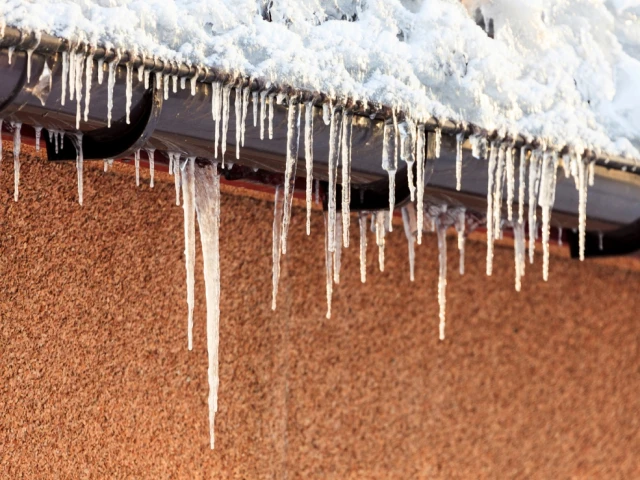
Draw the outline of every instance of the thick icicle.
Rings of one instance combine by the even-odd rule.
[[[13,144],[14,166],[14,201],[17,202],[19,197],[20,164],[21,136],[21,131],[22,123],[18,122],[12,122],[13,130]]]
[[[181,180],[180,157],[180,153],[170,153],[170,155],[173,155],[173,165],[174,179],[176,198],[176,205],[180,207],[180,196]]]
[[[533,265],[535,247],[535,243],[537,236],[537,204],[536,200],[539,186],[539,176],[541,169],[541,160],[543,149],[538,149],[532,152],[529,165],[529,171],[528,190],[529,188],[528,209],[529,249],[529,261]]]
[[[459,207],[456,212],[454,223],[455,228],[457,233],[458,247],[459,253],[459,271],[460,275],[464,275],[465,269],[465,248],[466,226],[466,209],[463,207]]]
[[[330,235],[328,227],[328,217],[326,213],[324,214],[325,236],[325,256],[326,278],[326,289],[327,309],[326,318],[331,319],[332,294],[333,290],[333,275],[332,271],[333,263],[333,254],[329,249],[329,245]]]
[[[257,127],[258,115],[259,92],[257,91],[253,91],[252,94],[252,106],[253,120],[253,124],[254,128]]]
[[[76,65],[74,71],[75,76],[74,81],[75,79],[76,111],[76,129],[80,129],[81,112],[82,92],[82,88],[83,72],[85,61],[84,55],[81,53],[77,53],[75,59]]]
[[[167,100],[169,97],[170,77],[170,75],[166,74],[163,77],[163,92],[164,100]]]
[[[264,139],[265,121],[267,112],[266,107],[266,100],[268,92],[267,90],[260,91],[260,139],[262,140]]]
[[[341,212],[337,213],[336,230],[335,234],[336,236],[336,241],[335,250],[333,253],[333,279],[335,284],[339,284],[340,280],[341,255],[342,251],[342,244],[339,240],[342,234],[342,224],[341,220],[342,214]]]
[[[145,72],[144,60],[139,66],[137,70],[137,74],[138,82],[140,83],[144,82],[144,70]]]
[[[513,148],[509,143],[506,150],[506,169],[507,191],[507,210],[508,208],[507,218],[509,221],[513,221],[513,206],[515,186],[515,163],[513,153]]]
[[[211,88],[212,86],[212,117],[215,124],[214,129],[214,158],[218,158],[218,146],[220,142],[220,134],[222,114],[222,96],[223,88],[221,82],[213,82]]]
[[[240,160],[240,149],[242,137],[242,119],[243,115],[242,110],[242,87],[235,87],[235,100],[234,105],[235,109],[236,133],[236,160]]]
[[[540,182],[539,205],[542,209],[542,233],[543,255],[543,280],[547,282],[549,273],[549,251],[550,223],[551,213],[555,198],[555,192],[558,160],[556,152],[545,152],[543,159],[541,178]]]
[[[395,151],[397,148],[397,139],[395,123],[392,119],[388,119],[384,125],[383,135],[382,168],[388,173],[389,183],[389,231],[393,230],[391,224],[394,208],[395,210],[395,177],[397,170],[397,156]],[[391,147],[391,141],[392,137],[396,146],[393,150]]]
[[[131,62],[127,62],[126,67],[126,78],[125,82],[126,86],[125,94],[126,100],[126,124],[130,124],[130,115],[132,96],[133,71],[133,66]]]
[[[172,85],[172,91],[173,93],[177,93],[178,89],[177,87],[178,85],[178,79],[177,75],[173,74],[175,75],[171,75]]]
[[[195,303],[195,257],[196,253],[195,210],[195,157],[190,157],[186,160],[182,174],[182,189],[184,220],[185,256],[187,291],[188,319],[188,349],[192,351],[193,345],[193,319]]]
[[[434,132],[435,142],[435,158],[439,158],[440,157],[441,149],[441,143],[442,131],[440,127],[436,128]]]
[[[87,54],[86,60],[85,71],[86,75],[85,84],[85,98],[84,117],[84,121],[87,122],[89,113],[91,92],[92,81],[93,73],[93,53]]]
[[[42,128],[44,127],[40,126],[36,126],[34,127],[35,133],[35,149],[37,153],[40,149],[40,143]],[[1,123],[0,125],[0,132],[1,130]],[[1,155],[1,149],[0,151],[0,157]]]
[[[187,78],[183,76],[184,77],[180,77],[180,89],[183,90],[186,88],[186,82]]]
[[[12,63],[12,57],[15,50],[15,46],[12,46],[8,48],[8,64],[11,65]]]
[[[439,308],[439,338],[441,341],[445,339],[446,301],[447,271],[447,248],[446,235],[447,225],[442,219],[442,218],[446,211],[446,206],[443,205],[441,214],[437,216],[435,220],[438,244],[439,258],[438,298]]]
[[[220,289],[219,235],[220,223],[220,178],[216,170],[216,165],[197,169],[196,176],[195,199],[203,256],[207,312],[207,349],[208,353],[209,413],[210,443],[212,450],[214,446],[214,427],[215,413],[217,412],[219,377],[218,354],[219,349]]]
[[[487,236],[487,247],[486,270],[486,276],[492,276],[494,241],[494,222],[493,218],[494,212],[493,199],[494,189],[494,185],[496,174],[496,170],[498,143],[494,141],[491,145],[491,150],[489,155],[488,168],[487,206],[486,222]]]
[[[420,246],[422,239],[424,215],[424,201],[425,149],[425,129],[423,124],[417,126],[417,143],[416,147],[417,155],[417,172],[416,176],[417,190],[416,198],[417,220],[417,242]]]
[[[330,128],[329,148],[328,169],[329,184],[328,187],[328,233],[329,251],[333,253],[336,247],[336,237],[335,233],[336,223],[336,194],[337,172],[339,157],[339,152],[341,116],[341,110],[334,108],[331,115]]]
[[[298,150],[297,145],[297,132],[299,128],[296,128],[296,118],[299,107],[298,103],[291,101],[288,108],[287,115],[287,143],[285,173],[284,188],[284,209],[282,221],[282,239],[281,246],[283,255],[287,253],[287,239],[288,231],[291,215],[291,209],[295,183]]]
[[[115,59],[108,63],[108,89],[107,110],[108,108],[107,117],[107,125],[110,129],[111,125],[113,103],[113,90],[115,85],[116,77],[116,70],[118,63],[119,59],[117,56]]]
[[[360,212],[359,215],[360,246],[360,277],[362,283],[366,283],[366,267],[367,263],[366,259],[367,247],[367,216],[368,216],[366,212]]]
[[[61,105],[65,106],[66,96],[66,92],[69,73],[69,52],[63,50],[62,55],[62,68],[61,91]],[[11,63],[9,60],[9,64]]]
[[[375,224],[376,244],[378,245],[378,249],[379,268],[381,272],[384,272],[385,254],[384,256],[385,240],[386,230],[387,224],[386,220],[388,212],[383,211],[379,211],[374,214],[375,218]]]
[[[416,227],[416,213],[414,203],[409,203],[401,209],[402,216],[405,235],[407,239],[408,248],[409,270],[410,281],[413,282],[415,279],[415,238],[413,232]]]
[[[134,152],[135,176],[136,185],[137,187],[140,186],[140,149],[139,149]]]
[[[463,151],[462,147],[464,140],[464,132],[462,132],[457,134],[456,139],[456,190],[459,191],[461,190],[462,162],[463,156]]]
[[[194,96],[195,96],[196,92],[197,80],[198,74],[197,73],[192,77],[190,79],[190,87],[191,95]]]
[[[341,205],[342,233],[342,241],[345,248],[349,247],[350,208],[351,192],[351,167],[352,125],[353,119],[352,114],[345,112],[343,116],[341,140],[342,141],[341,152],[342,199]],[[337,242],[341,241],[338,236]]]
[[[98,60],[97,67],[97,75],[98,85],[102,85],[104,77],[104,58],[102,58]]]
[[[305,106],[305,130],[304,134],[305,142],[305,153],[306,175],[306,234],[310,236],[311,224],[312,196],[313,178],[313,106],[313,102],[309,101]]]
[[[83,153],[83,134],[79,132],[75,134],[74,144],[77,152],[76,159],[77,180],[78,184],[78,201],[80,205],[83,205],[83,160],[84,162]]]
[[[245,140],[246,119],[248,110],[250,87],[247,86],[242,89],[242,107],[241,130],[241,146],[244,146]]]
[[[222,135],[220,140],[221,144],[222,162],[223,169],[225,165],[225,161],[224,157],[226,152],[227,140],[227,136],[229,119],[230,103],[230,99],[231,87],[224,85],[222,91],[222,110],[221,114],[222,118]]]
[[[590,161],[589,165],[588,166],[588,184],[589,186],[593,186],[595,181],[595,161]]]
[[[145,89],[149,89],[150,79],[150,73],[152,73],[148,70],[144,70],[144,87]]]
[[[149,163],[150,181],[150,188],[154,188],[154,176],[155,164],[154,159],[155,149],[153,148],[147,148],[146,150],[148,158]]]
[[[516,222],[513,224],[514,244],[515,268],[515,290],[519,292],[521,291],[521,280],[524,275],[525,267],[526,263],[525,258],[525,239],[524,224],[520,222]]]
[[[70,51],[69,58],[69,76],[68,80],[69,84],[69,99],[70,101],[74,100],[75,86],[75,78],[76,56],[76,49],[74,48]]]
[[[282,186],[278,185],[275,190],[274,205],[274,215],[272,235],[272,310],[276,311],[276,302],[277,298],[280,274],[280,266],[282,238],[282,220],[284,208],[284,197],[282,194]]]
[[[580,261],[584,261],[585,255],[586,219],[586,211],[588,187],[585,161],[581,158],[581,154],[577,154],[578,182],[579,186],[578,190],[579,196],[579,255]]]
[[[522,146],[520,150],[519,176],[518,191],[518,222],[524,225],[524,215],[525,193],[525,177],[526,151],[526,147]]]
[[[415,124],[410,120],[408,119],[399,123],[398,126],[400,150],[400,159],[406,163],[407,167],[407,177],[410,194],[411,203],[415,201],[415,191],[416,189],[413,177],[413,167],[415,160],[414,143],[416,139]]]
[[[269,112],[268,117],[269,123],[268,127],[269,139],[273,139],[273,123],[275,104],[275,99],[276,95],[273,93],[269,95]]]

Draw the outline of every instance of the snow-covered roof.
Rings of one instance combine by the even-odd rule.
[[[0,15],[6,25],[125,50],[169,60],[209,66],[279,84],[396,107],[419,121],[431,117],[469,123],[507,134],[542,138],[551,144],[576,146],[640,159],[640,71],[640,0],[469,0],[379,0],[9,0],[0,5]],[[474,19],[478,8],[493,25],[495,38],[490,38]]]

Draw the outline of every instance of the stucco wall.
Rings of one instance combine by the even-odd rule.
[[[222,201],[221,382],[216,451],[208,450],[204,293],[201,260],[198,256],[194,351],[187,351],[182,210],[174,205],[173,179],[161,174],[154,189],[135,187],[132,167],[119,167],[104,175],[100,165],[86,166],[84,208],[77,204],[74,165],[55,165],[24,155],[20,202],[14,204],[12,169],[6,143],[0,185],[0,478],[275,478],[334,479],[493,478],[640,478],[640,320],[640,272],[553,257],[549,283],[540,281],[541,260],[527,270],[522,293],[513,291],[513,250],[497,248],[493,278],[484,276],[485,245],[469,241],[466,276],[457,276],[455,242],[450,241],[447,341],[437,341],[436,236],[429,234],[417,252],[416,283],[408,282],[405,237],[399,228],[389,237],[385,274],[377,272],[375,242],[370,238],[368,283],[360,285],[356,247],[344,252],[341,282],[334,294],[333,318],[325,320],[324,260],[321,215],[315,212],[310,239],[304,235],[303,210],[294,210],[289,252],[283,259],[278,312],[270,311],[272,205],[268,201],[225,194]]]

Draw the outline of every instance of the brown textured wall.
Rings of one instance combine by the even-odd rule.
[[[195,346],[187,352],[181,208],[174,206],[172,180],[162,174],[155,189],[135,188],[131,167],[120,167],[104,175],[99,165],[85,167],[85,207],[77,205],[74,166],[52,165],[30,156],[23,161],[20,203],[12,202],[12,169],[5,153],[0,180],[0,478],[299,478],[303,479],[524,478],[640,478],[640,320],[640,273],[554,257],[548,284],[540,281],[540,261],[528,269],[521,295],[513,291],[513,251],[498,247],[494,277],[484,276],[485,245],[469,242],[465,277],[457,276],[455,244],[449,242],[448,340],[437,341],[436,240],[431,233],[417,253],[416,283],[408,282],[405,240],[399,228],[389,238],[385,274],[376,271],[374,241],[370,238],[368,283],[360,286],[356,247],[344,253],[341,285],[335,289],[333,319],[325,320],[324,260],[320,213],[314,213],[312,237],[303,235],[303,211],[294,211],[289,254],[284,258],[278,312],[270,312],[272,204],[259,199],[225,195],[222,201],[221,387],[215,452],[208,449],[204,290],[200,257],[197,269]]]

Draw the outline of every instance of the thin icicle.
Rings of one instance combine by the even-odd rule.
[[[242,87],[235,87],[235,101],[234,105],[235,109],[236,133],[236,159],[239,160],[240,158],[240,149],[242,137],[242,120],[243,116],[242,109],[243,108],[242,101]]]
[[[366,283],[366,269],[367,263],[366,259],[367,247],[367,216],[368,216],[366,212],[360,212],[359,215],[360,246],[360,277],[362,283]]]
[[[76,168],[77,172],[78,192],[78,201],[81,206],[83,205],[83,160],[84,162],[83,153],[83,134],[79,132],[75,134],[74,144],[76,148]]]
[[[8,64],[11,65],[12,63],[12,57],[15,50],[15,46],[12,46],[8,48]]]
[[[410,281],[413,282],[415,279],[415,238],[413,232],[416,221],[416,215],[415,208],[413,203],[409,203],[401,209],[402,216],[405,235],[407,240],[408,248],[409,270]]]
[[[493,267],[494,233],[494,222],[493,218],[494,212],[493,199],[494,189],[494,185],[496,173],[498,143],[494,141],[491,145],[491,150],[489,155],[488,168],[487,206],[486,220],[487,240],[486,276],[491,276]]]
[[[246,119],[248,110],[250,88],[251,87],[247,86],[242,89],[242,107],[241,130],[241,146],[244,146],[245,140]]]
[[[254,128],[257,127],[258,115],[259,92],[257,91],[253,91],[252,94],[252,106],[253,120],[253,124]]]
[[[466,210],[463,206],[457,209],[455,217],[454,224],[457,234],[458,245],[459,255],[459,274],[464,276],[465,268],[465,247],[466,225]]]
[[[383,211],[379,211],[374,214],[375,218],[375,225],[376,243],[378,246],[378,250],[379,268],[381,272],[384,272],[385,255],[384,256],[385,242],[386,228],[387,224],[386,220],[388,212]]]
[[[66,96],[66,92],[68,79],[69,69],[69,52],[63,50],[62,55],[62,67],[61,90],[61,105],[65,106]],[[9,65],[11,62],[9,59]]]
[[[461,132],[456,135],[456,190],[459,191],[461,190],[462,162],[463,156],[463,151],[462,147],[464,140],[464,132]]]
[[[134,152],[135,176],[136,185],[137,187],[140,186],[140,149],[139,149]]]
[[[69,84],[69,100],[72,101],[74,100],[75,86],[75,79],[76,57],[76,50],[74,47],[69,54],[69,76],[68,80]]]
[[[581,154],[576,153],[576,158],[578,173],[578,182],[579,186],[578,190],[579,196],[579,255],[580,261],[584,261],[585,255],[586,222],[586,211],[588,187],[586,167],[585,162],[582,158]]]
[[[441,149],[441,145],[442,131],[440,127],[439,127],[434,130],[435,141],[435,158],[440,158]]]
[[[80,129],[81,112],[82,92],[82,88],[83,72],[85,61],[84,55],[81,53],[77,53],[75,59],[76,65],[74,71],[75,76],[74,81],[75,79],[76,111],[76,129]]]
[[[539,186],[539,177],[541,169],[541,165],[542,149],[534,150],[530,159],[529,170],[529,175],[528,186],[529,190],[528,217],[529,241],[529,260],[532,265],[534,260],[535,243],[537,236],[537,204],[536,200]]]
[[[400,159],[407,164],[407,179],[410,192],[410,198],[411,202],[415,201],[416,188],[413,177],[413,166],[415,162],[415,154],[414,150],[416,135],[415,123],[408,119],[398,124],[400,151]]]
[[[328,224],[329,246],[329,251],[333,253],[336,247],[336,238],[335,234],[336,222],[336,194],[337,172],[339,157],[339,153],[341,112],[338,108],[334,108],[331,115],[329,146],[328,171],[329,180],[328,191]]]
[[[314,201],[316,205],[319,205],[320,203],[320,182],[319,180],[315,180],[314,183]]]
[[[520,224],[524,224],[524,215],[525,193],[525,177],[526,151],[526,147],[522,146],[520,150],[519,176],[518,191],[518,221]]]
[[[107,125],[110,129],[111,125],[113,103],[113,90],[115,85],[116,79],[116,70],[120,56],[116,56],[112,61],[108,63],[108,90],[107,97],[108,95],[107,104],[108,111],[107,114]]]
[[[170,153],[170,155],[173,155],[173,165],[174,179],[176,198],[176,205],[180,207],[180,195],[181,181],[180,158],[180,153]]]
[[[294,191],[297,162],[297,137],[296,118],[298,112],[299,106],[296,102],[291,101],[288,108],[287,115],[287,143],[284,186],[284,209],[282,221],[282,239],[281,246],[283,255],[287,253],[287,239],[288,231],[291,215],[292,200]]]
[[[340,280],[341,254],[342,252],[342,245],[339,240],[342,234],[342,224],[341,220],[342,214],[341,212],[337,213],[336,230],[336,243],[335,250],[333,253],[333,279],[335,284],[339,284]]]
[[[223,87],[221,82],[212,82],[212,117],[215,123],[214,130],[214,158],[218,158],[218,147],[220,143],[220,134],[222,115],[222,99]]]
[[[326,283],[326,289],[327,309],[326,318],[330,320],[331,315],[333,284],[333,274],[332,270],[333,266],[333,255],[329,248],[329,243],[330,235],[328,227],[328,220],[326,212],[324,215],[325,235],[325,253]]]
[[[603,251],[604,247],[604,233],[601,231],[599,231],[598,234],[598,245],[599,251]]]
[[[341,153],[342,194],[341,211],[342,227],[342,243],[345,248],[349,247],[350,208],[351,192],[351,167],[352,125],[353,119],[352,114],[345,112],[343,116],[341,140],[342,142]],[[340,241],[338,236],[337,242]]]
[[[563,228],[560,226],[558,226],[557,229],[557,242],[558,246],[563,246],[563,238],[562,240],[563,232]]]
[[[155,164],[154,160],[155,148],[147,148],[146,150],[148,158],[149,163],[150,181],[150,188],[154,188],[154,176]]]
[[[513,147],[509,144],[506,151],[506,169],[507,191],[507,210],[508,208],[507,218],[509,221],[513,221],[513,206],[515,186],[515,163],[513,153]]]
[[[221,142],[222,164],[222,168],[226,167],[225,166],[225,156],[227,144],[227,137],[229,118],[230,104],[230,100],[231,86],[224,85],[222,91],[222,110],[221,114],[222,118],[222,132],[220,142]]]
[[[104,58],[100,58],[98,61],[97,66],[97,76],[98,84],[101,85],[103,84],[104,74]]]
[[[265,121],[267,112],[266,109],[266,98],[268,93],[267,89],[260,92],[260,140],[264,140]]]
[[[515,267],[515,290],[520,293],[521,289],[521,280],[524,275],[525,265],[526,265],[525,256],[525,239],[524,224],[520,222],[513,223],[514,245]]]
[[[275,100],[275,96],[277,96],[273,93],[269,95],[269,123],[268,127],[269,139],[273,139],[273,120],[274,116]]]
[[[42,126],[36,126],[34,127],[35,131],[35,149],[37,153],[40,149],[40,142],[41,138]],[[0,132],[1,130],[1,122],[0,124]],[[0,157],[1,155],[1,149],[0,151]]]
[[[126,100],[126,123],[130,125],[130,115],[132,96],[133,71],[133,69],[131,62],[127,62],[126,67],[126,78],[125,82],[126,86],[125,94]]]
[[[277,298],[280,274],[280,269],[282,229],[282,220],[284,208],[284,197],[281,191],[283,186],[279,185],[275,189],[274,206],[274,216],[272,234],[272,310],[276,311],[276,302]]]
[[[306,234],[310,236],[311,226],[312,194],[313,180],[313,102],[309,101],[305,106],[305,130],[304,134],[305,142],[305,153],[306,175]]]
[[[393,230],[391,225],[393,213],[395,206],[395,177],[397,170],[397,156],[395,151],[391,147],[391,140],[393,137],[394,145],[397,144],[396,140],[397,139],[394,119],[388,119],[384,125],[383,135],[382,168],[388,173],[389,183],[389,231]]]
[[[438,298],[439,308],[439,338],[441,341],[445,339],[446,303],[447,269],[447,250],[446,233],[447,227],[441,218],[446,211],[446,206],[443,206],[443,210],[441,214],[437,216],[435,220],[438,244],[439,258]]]
[[[11,122],[14,130],[13,141],[14,169],[14,201],[17,202],[19,197],[20,164],[21,138],[21,131],[22,123],[18,122]]]
[[[493,204],[494,212],[493,210],[494,228],[494,239],[499,239],[501,231],[502,213],[503,182],[505,174],[506,145],[503,143],[499,146],[498,155],[498,160],[495,175],[495,186]]]
[[[417,155],[417,172],[416,176],[417,190],[416,202],[417,216],[417,242],[420,246],[422,239],[424,216],[424,191],[425,159],[425,130],[424,125],[418,125],[417,130],[417,143],[416,147]]]
[[[209,396],[208,400],[209,412],[210,446],[214,449],[214,423],[218,402],[219,371],[218,358],[219,347],[220,291],[219,233],[220,227],[220,178],[216,170],[216,165],[203,168],[198,168],[196,174],[195,200],[202,248],[206,297],[207,315],[207,337]]]
[[[84,117],[84,121],[87,122],[88,120],[90,104],[91,91],[93,72],[93,53],[89,53],[86,59],[85,71],[86,75],[85,82],[85,98]]]
[[[549,273],[549,251],[550,223],[551,213],[555,198],[555,192],[558,160],[556,152],[544,152],[541,177],[540,183],[539,204],[542,209],[542,233],[543,255],[543,280],[547,282]]]
[[[187,293],[188,317],[188,349],[192,351],[193,345],[193,319],[195,303],[195,258],[196,254],[195,209],[195,157],[188,157],[185,163],[182,178],[182,189],[184,220],[185,254]]]

